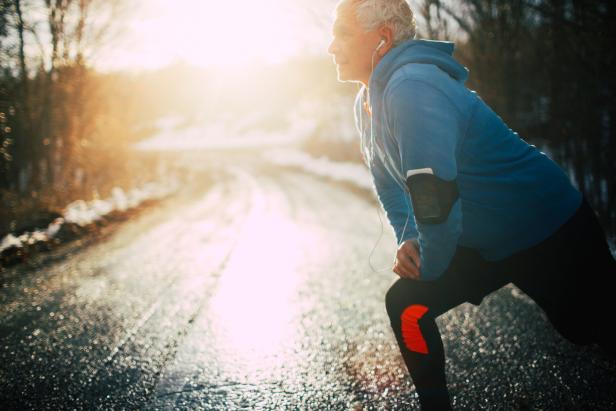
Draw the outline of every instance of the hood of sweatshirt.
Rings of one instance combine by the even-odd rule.
[[[428,40],[407,40],[389,51],[381,60],[375,68],[371,77],[369,87],[372,94],[377,94],[381,92],[394,72],[399,68],[410,63],[431,64],[436,66],[458,82],[463,83],[468,79],[468,70],[453,58],[454,45],[452,42]]]

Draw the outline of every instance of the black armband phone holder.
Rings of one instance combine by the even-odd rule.
[[[427,224],[438,224],[446,221],[455,202],[459,196],[456,180],[447,181],[436,176],[430,168],[416,170],[410,170],[407,174],[406,184],[409,190],[414,213],[416,219],[418,223]]]

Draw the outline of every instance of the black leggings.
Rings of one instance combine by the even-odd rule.
[[[540,244],[496,262],[485,261],[475,249],[459,247],[449,267],[441,277],[434,281],[420,281],[400,278],[392,285],[386,296],[386,308],[404,360],[415,385],[423,409],[450,409],[450,401],[446,384],[444,350],[435,318],[462,303],[469,302],[478,305],[485,296],[511,282],[527,294],[544,310],[553,326],[566,338],[576,344],[597,343],[613,356],[616,340],[608,335],[610,331],[605,325],[611,323],[616,315],[613,293],[616,288],[616,262],[611,254],[602,229],[591,207],[584,199],[579,209],[559,230]]]

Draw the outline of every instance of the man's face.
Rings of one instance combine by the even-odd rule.
[[[372,57],[380,38],[376,31],[364,32],[361,27],[358,21],[352,5],[348,3],[343,3],[338,9],[337,15],[333,25],[333,39],[328,49],[328,53],[334,57],[334,62],[337,66],[338,78],[339,81],[359,81],[367,86],[372,70]],[[375,59],[374,63],[376,66],[379,57],[374,54]]]

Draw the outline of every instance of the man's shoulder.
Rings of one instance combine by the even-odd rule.
[[[468,90],[464,84],[455,80],[435,65],[431,64],[409,63],[397,69],[392,75],[388,81],[383,93],[383,97],[385,104],[391,103],[401,99],[405,100],[412,97],[417,101],[427,98],[433,93],[442,97],[446,97],[457,109],[461,111],[474,101],[473,93]]]
[[[449,92],[453,89],[467,89],[464,85],[456,81],[435,65],[431,64],[409,63],[398,68],[390,77],[384,90],[384,94],[388,94],[398,89],[403,85],[407,85],[419,83],[429,88],[445,92]]]

